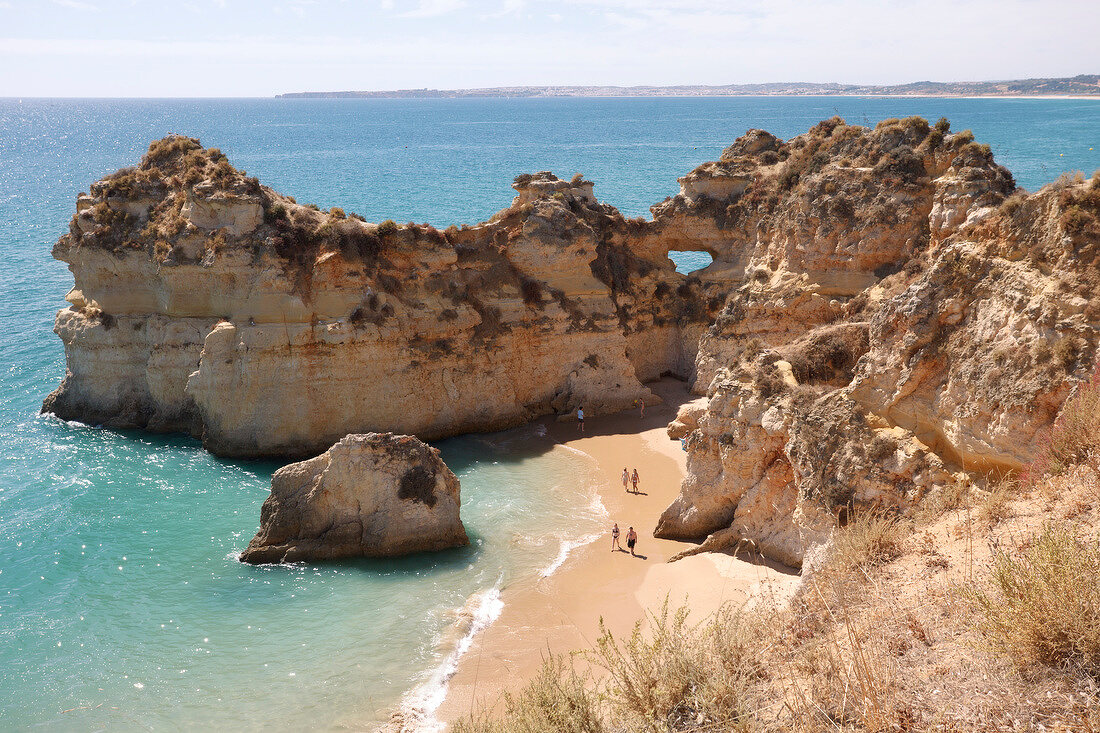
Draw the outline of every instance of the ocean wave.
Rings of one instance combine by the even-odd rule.
[[[471,647],[475,637],[498,619],[504,607],[499,580],[496,586],[473,595],[459,612],[460,622],[466,626],[465,632],[445,659],[430,674],[427,680],[406,695],[394,720],[402,732],[417,733],[438,733],[444,730],[446,724],[435,717],[435,713],[446,698],[449,682],[457,670],[459,661]],[[380,730],[387,730],[385,726]]]
[[[575,549],[593,542],[603,534],[592,533],[579,539],[571,540],[562,538],[558,554],[552,562],[539,572],[539,576],[543,578],[549,577],[561,567],[568,558],[571,552]]]

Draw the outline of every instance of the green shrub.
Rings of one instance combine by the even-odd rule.
[[[397,233],[401,227],[397,224],[392,219],[388,219],[377,225],[376,234],[379,236],[386,236]]]
[[[332,207],[329,211],[330,216],[335,219],[345,219],[346,215],[345,211],[341,208],[337,207]]]
[[[939,132],[942,135],[946,135],[950,130],[950,124],[949,120],[945,117],[941,117],[934,125],[935,130]]]
[[[265,210],[265,221],[268,223],[273,223],[279,221],[285,221],[288,217],[287,210],[284,204],[280,202],[274,204]]]
[[[789,190],[795,187],[800,180],[801,174],[797,167],[792,165],[792,161],[788,161],[779,177],[778,182],[781,189],[785,190]]]
[[[974,141],[974,136],[971,130],[967,129],[954,135],[952,139],[953,147],[960,148]]]
[[[928,120],[920,116],[910,116],[901,122],[907,129],[913,133],[916,138],[923,139],[928,135],[930,128]]]

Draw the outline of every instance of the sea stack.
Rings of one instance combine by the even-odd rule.
[[[285,466],[273,475],[271,493],[261,509],[261,527],[239,559],[252,564],[321,560],[351,557],[390,557],[467,545],[468,539],[460,518],[460,481],[441,459],[438,451],[412,436],[387,433],[349,434],[318,457]]]

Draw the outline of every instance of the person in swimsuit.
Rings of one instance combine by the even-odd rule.
[[[635,531],[632,526],[628,528],[627,539],[627,546],[632,556],[636,556],[635,553],[635,547],[637,539],[637,535]]]
[[[622,482],[624,487],[624,491],[629,491],[628,487],[629,475],[628,469],[624,467],[621,478],[622,478]]]
[[[638,493],[639,476],[636,467],[633,471],[632,477],[633,493]]]
[[[584,414],[583,407],[578,407],[577,414],[577,418],[580,432],[583,434],[584,432]]]
[[[645,406],[644,399],[639,399],[640,407],[640,417],[644,419],[644,414]]]
[[[616,549],[623,550],[619,544],[620,531],[618,527],[617,523],[614,523],[612,530],[612,543],[611,550],[613,553]]]

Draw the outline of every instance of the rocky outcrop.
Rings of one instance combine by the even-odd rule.
[[[389,557],[463,546],[469,543],[460,518],[460,482],[439,457],[439,451],[411,436],[374,433],[347,436],[318,457],[283,467],[273,475],[271,494],[261,508],[261,527],[239,559],[253,564],[320,560],[351,557]]]
[[[699,345],[696,386],[709,396],[705,412],[693,411],[694,430],[674,422],[669,431],[687,432],[688,476],[676,501],[664,513],[655,532],[658,536],[708,541],[702,547],[729,548],[744,541],[793,566],[853,508],[904,509],[957,481],[985,482],[1030,463],[1071,388],[1089,375],[1096,361],[1100,310],[1097,254],[1100,249],[1100,180],[1066,179],[1031,196],[1015,189],[1010,177],[968,133],[953,135],[918,120],[886,121],[872,131],[832,121],[765,153],[796,162],[792,170],[778,162],[777,184],[759,172],[742,196],[764,200],[741,248],[747,274]]]
[[[63,417],[108,425],[193,432],[213,451],[227,455],[313,455],[348,433],[391,430],[431,438],[516,425],[538,415],[610,412],[653,397],[643,384],[665,373],[687,378],[704,401],[681,414],[669,433],[686,439],[689,476],[655,531],[661,536],[697,540],[721,533],[709,547],[746,541],[793,565],[854,507],[904,508],[955,481],[978,481],[1018,469],[1031,460],[1069,391],[1093,368],[1099,323],[1100,182],[1066,179],[1028,196],[972,135],[918,118],[883,121],[872,129],[832,118],[787,141],[754,129],[680,180],[680,193],[652,207],[652,220],[628,219],[596,199],[592,182],[540,173],[517,177],[514,203],[485,223],[438,231],[426,225],[371,224],[343,212],[302,206],[234,170],[220,153],[178,136],[154,143],[139,166],[110,175],[77,200],[77,215],[53,253],[71,266],[76,284],[55,327],[67,347],[67,377],[43,407]],[[713,264],[687,276],[674,272],[670,250],[706,251]]]
[[[350,432],[395,431],[432,439],[465,432],[504,429],[545,413],[571,414],[581,405],[591,415],[620,410],[639,399],[658,400],[642,383],[668,373],[691,377],[698,336],[722,306],[721,283],[677,274],[652,222],[630,221],[594,198],[592,182],[542,173],[517,177],[514,204],[486,223],[439,231],[426,225],[371,224],[337,209],[323,212],[271,191],[231,166],[222,154],[188,138],[171,137],[153,144],[139,166],[110,175],[78,199],[78,214],[53,251],[74,273],[75,285],[54,327],[66,346],[68,371],[43,408],[64,418],[118,427],[184,431],[201,436],[207,449],[226,456],[313,456]]]

